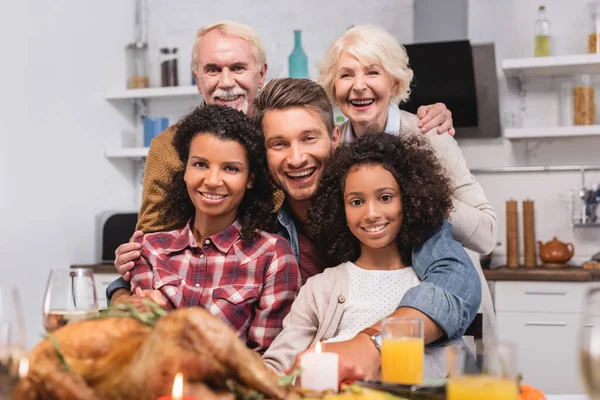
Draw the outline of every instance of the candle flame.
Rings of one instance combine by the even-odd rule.
[[[321,343],[319,340],[316,344],[315,349],[315,353],[321,353],[322,351]]]
[[[174,381],[172,392],[172,400],[182,400],[183,398],[183,376],[180,372],[176,374]]]

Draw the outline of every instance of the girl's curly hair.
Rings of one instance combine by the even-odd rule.
[[[398,183],[401,193],[403,220],[397,239],[398,247],[404,263],[410,266],[412,249],[421,245],[441,226],[451,210],[453,192],[450,180],[445,174],[432,148],[425,138],[415,135],[399,137],[385,133],[369,133],[350,143],[342,144],[327,163],[309,214],[308,229],[326,265],[333,266],[348,261],[355,261],[360,255],[360,243],[347,226],[343,196],[346,178],[350,171],[362,165],[381,165],[392,174]]]
[[[243,113],[228,107],[212,105],[204,105],[194,109],[179,122],[173,140],[173,144],[181,162],[181,168],[174,173],[170,185],[167,189],[166,208],[163,217],[165,221],[177,221],[183,226],[189,219],[195,215],[195,208],[190,198],[184,181],[185,167],[187,163],[192,140],[199,134],[210,134],[222,140],[232,140],[241,144],[244,148],[250,165],[249,172],[254,174],[253,188],[247,190],[239,206],[238,215],[242,226],[241,233],[241,239],[250,243],[257,236],[256,229],[274,232],[275,222],[272,211],[274,207],[271,192],[266,161],[266,154],[263,135],[250,119]]]

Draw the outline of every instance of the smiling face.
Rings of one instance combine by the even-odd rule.
[[[388,108],[392,97],[397,94],[399,84],[394,82],[379,64],[365,66],[356,58],[347,52],[343,52],[339,60],[335,82],[335,92],[336,100],[342,112],[350,119],[354,126],[361,126],[365,128],[377,127],[376,131],[384,129],[387,118]]]
[[[390,172],[380,165],[361,165],[350,170],[346,178],[343,196],[348,227],[352,233],[361,243],[362,253],[365,247],[380,249],[389,246],[397,246],[396,240],[402,224],[403,214],[400,188],[395,178]]]
[[[310,108],[297,106],[283,109],[275,109],[266,111],[263,118],[262,125],[267,152],[267,159],[270,173],[274,180],[283,190],[287,198],[296,201],[303,201],[310,200],[315,193],[323,172],[324,163],[331,155],[339,140],[339,130],[335,129],[331,138],[329,135],[326,126],[318,111]]]
[[[235,220],[239,206],[247,189],[252,188],[253,180],[245,148],[235,140],[223,140],[209,133],[200,133],[193,138],[190,145],[189,157],[186,166],[184,179],[186,183],[188,193],[196,209],[196,216],[200,215],[219,220],[214,222],[220,225],[218,231],[223,230]]]
[[[196,79],[199,93],[203,94],[207,104],[214,104],[228,106],[244,112],[248,114],[252,113],[253,103],[259,88],[263,85],[267,68],[266,64],[258,67],[251,43],[239,37],[225,35],[215,29],[207,33],[200,41],[197,48],[198,60],[196,67],[197,74]]]

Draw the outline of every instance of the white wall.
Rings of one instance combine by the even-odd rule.
[[[466,40],[468,36],[468,0],[416,0],[414,4],[414,43],[443,41]]]
[[[328,45],[351,25],[365,23],[373,23],[381,26],[404,42],[412,42],[413,0],[380,0],[376,2],[364,0],[305,0],[301,1],[285,0],[264,0],[249,2],[241,0],[226,0],[210,3],[191,1],[178,1],[176,10],[172,2],[161,0],[148,0],[149,16],[149,36],[150,54],[156,59],[158,55],[158,48],[167,45],[178,47],[180,54],[179,60],[180,78],[187,82],[191,79],[190,70],[191,51],[196,30],[203,25],[226,19],[245,23],[255,28],[264,40],[266,48],[269,67],[268,78],[287,76],[287,58],[294,46],[293,29],[303,30],[303,48],[309,59],[309,75],[314,78],[317,74],[316,64],[324,55]],[[155,62],[151,79],[158,84],[159,74],[158,66]]]
[[[530,79],[526,81],[525,112],[520,112],[522,103],[516,89],[515,80],[507,81],[501,70],[501,61],[505,58],[531,57],[533,53],[533,28],[539,2],[531,0],[469,0],[469,38],[474,43],[495,42],[501,102],[501,118],[512,111],[523,116],[523,126],[550,126],[558,124],[558,87],[563,78],[546,78]],[[572,228],[567,208],[569,190],[578,192],[581,186],[580,175],[575,172],[503,174],[479,174],[477,178],[483,186],[489,199],[496,208],[500,219],[499,240],[503,243],[494,253],[495,263],[505,264],[505,201],[509,199],[521,200],[529,198],[535,201],[536,213],[536,233],[539,240],[546,241],[555,236],[564,241],[572,241],[575,245],[576,261],[584,261],[600,249],[600,228]],[[600,137],[588,138],[518,141],[511,142],[503,139],[483,140],[461,140],[460,145],[470,168],[534,165],[563,165],[600,164]],[[553,55],[587,53],[587,36],[591,23],[588,16],[586,0],[548,0],[544,2],[551,25],[552,51]],[[587,187],[597,187],[600,182],[600,172],[587,172]],[[598,94],[600,87],[596,85],[596,105],[600,104]]]
[[[3,2],[0,8],[0,35],[2,46],[0,113],[2,140],[0,148],[0,207],[2,226],[0,237],[0,266],[3,284],[16,284],[21,291],[26,315],[28,347],[37,343],[43,331],[41,317],[42,299],[49,268],[96,262],[96,216],[104,210],[127,209],[136,206],[133,162],[126,160],[111,162],[104,157],[104,149],[120,147],[122,141],[134,128],[131,104],[123,103],[112,104],[103,99],[107,89],[122,89],[125,84],[125,47],[133,38],[133,0],[93,1],[63,0],[56,2],[29,0],[18,2]],[[166,45],[179,47],[180,84],[190,84],[190,54],[195,32],[200,26],[223,19],[237,20],[254,26],[265,40],[270,68],[269,77],[287,76],[287,58],[293,47],[293,29],[304,29],[303,44],[311,66],[311,76],[316,76],[314,65],[324,54],[328,44],[352,24],[371,22],[382,26],[407,43],[412,40],[413,0],[387,0],[374,3],[363,0],[343,1],[287,1],[266,0],[249,2],[238,0],[213,2],[149,0],[149,32],[152,84],[158,84],[158,47]],[[177,118],[193,105],[194,100],[175,105],[160,101],[150,104],[150,112]]]
[[[49,268],[68,267],[74,263],[90,263],[95,261],[95,216],[102,210],[132,206],[133,192],[131,185],[132,169],[129,163],[114,165],[103,157],[104,148],[119,144],[119,131],[127,120],[102,98],[108,85],[124,76],[123,46],[133,31],[130,25],[132,9],[123,2],[96,2],[72,0],[54,2],[31,0],[27,2],[3,2],[0,7],[2,48],[0,112],[2,143],[0,147],[0,207],[2,226],[0,233],[0,266],[2,278],[0,285],[17,284],[25,307],[28,346],[38,343],[42,333],[42,299]]]

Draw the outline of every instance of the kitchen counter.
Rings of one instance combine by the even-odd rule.
[[[101,273],[110,274],[119,273],[116,269],[113,264],[83,264],[81,265],[71,265],[71,268],[88,268],[92,269],[94,273]]]
[[[569,282],[591,282],[600,281],[600,270],[588,270],[578,267],[556,268],[527,268],[523,267],[513,268],[501,267],[496,269],[483,269],[483,273],[488,281],[546,281]]]

